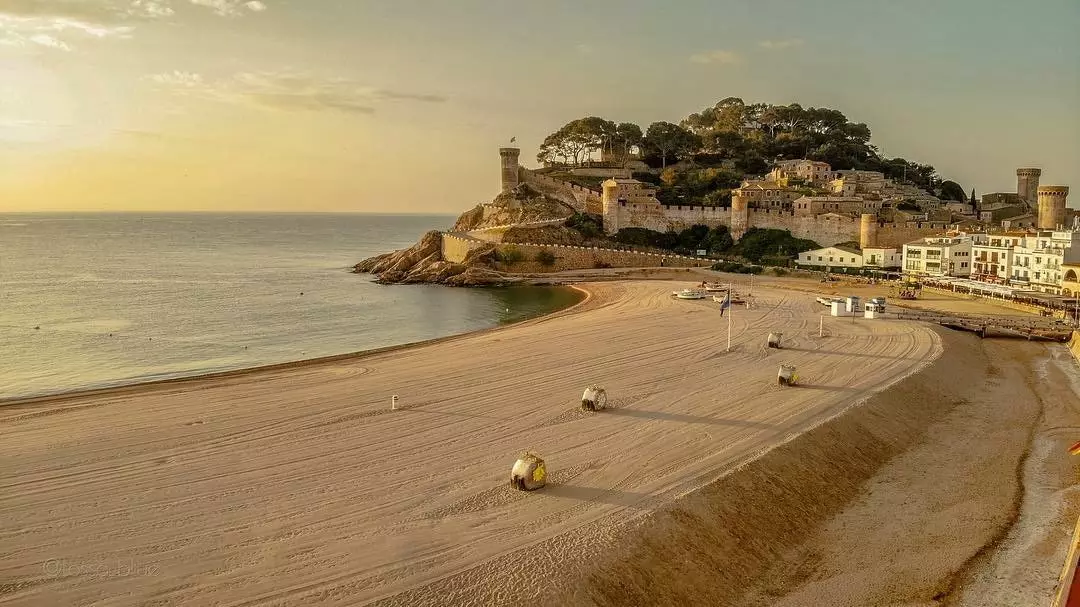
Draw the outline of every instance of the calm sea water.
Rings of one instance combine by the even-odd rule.
[[[368,276],[348,273],[348,267],[364,258],[413,244],[426,230],[450,227],[455,217],[300,214],[193,214],[171,215],[95,214],[80,215],[0,214],[0,399],[144,381],[320,357],[456,334],[535,316],[573,303],[575,295],[559,288],[460,289],[432,286],[380,286]]]

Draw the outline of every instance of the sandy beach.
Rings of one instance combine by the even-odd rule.
[[[275,605],[617,603],[635,594],[618,586],[616,570],[633,571],[632,558],[613,550],[603,555],[613,571],[606,589],[585,560],[605,546],[629,546],[628,529],[647,539],[662,513],[740,476],[724,476],[738,466],[752,472],[759,455],[806,433],[833,432],[837,415],[867,399],[893,397],[865,410],[879,416],[913,400],[886,389],[925,377],[944,386],[956,379],[957,368],[935,365],[945,346],[937,329],[906,321],[825,318],[825,338],[817,337],[822,306],[810,295],[763,284],[754,288],[755,309],[734,308],[732,351],[726,353],[727,323],[712,301],[675,301],[669,294],[690,282],[631,281],[588,284],[591,297],[574,310],[502,329],[372,355],[37,401],[0,408],[0,605]],[[895,430],[862,432],[891,445],[885,449],[862,445],[861,468],[790,537],[767,539],[773,559],[796,559],[805,541],[838,546],[825,522],[840,515],[874,526],[849,507],[885,462],[924,440],[924,430],[961,405],[959,396],[948,406],[901,413]],[[547,459],[550,485],[534,493],[515,492],[506,483],[512,462],[527,448]],[[609,411],[588,414],[578,409],[582,389],[593,382],[605,386],[612,400]],[[956,551],[961,565],[1006,523],[992,517]],[[919,572],[920,590],[956,576],[952,559]],[[802,386],[780,389],[775,380],[778,363],[795,363]],[[1016,460],[1025,452],[1034,411],[1017,421]],[[769,331],[784,331],[784,350],[763,348]],[[1000,509],[1001,491],[990,491],[985,510]],[[738,579],[750,589],[765,564]],[[724,502],[737,504],[742,497],[726,485]],[[809,596],[831,590],[825,584],[802,588]],[[1028,344],[1030,358],[1050,346]],[[1061,415],[1076,423],[1072,402]],[[640,604],[669,604],[647,595]],[[394,394],[399,396],[399,411],[389,411]],[[785,583],[784,595],[803,587]]]

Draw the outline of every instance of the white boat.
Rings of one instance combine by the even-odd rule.
[[[705,292],[697,289],[686,289],[674,293],[676,298],[683,299],[703,299],[707,296]]]
[[[717,283],[714,283],[705,285],[705,292],[720,292],[727,291],[729,287],[725,285]]]

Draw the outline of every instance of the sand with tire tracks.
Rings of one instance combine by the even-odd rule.
[[[674,301],[669,294],[688,282],[642,281],[590,284],[591,298],[575,311],[497,330],[369,356],[37,401],[0,408],[0,605],[352,605],[395,597],[511,558],[545,542],[573,547],[610,536],[606,521],[630,522],[715,479],[725,470],[806,430],[929,364],[942,350],[934,330],[914,322],[827,319],[825,340],[818,337],[820,306],[808,294],[756,286],[756,308],[733,310],[733,351],[726,353],[727,324],[712,301]],[[548,488],[528,495],[508,488],[509,467],[524,448],[544,455],[550,475]],[[484,603],[541,593],[559,564],[555,553],[549,574],[501,593],[498,579],[485,580]],[[581,391],[594,382],[607,388],[612,409],[597,414],[578,411]],[[780,362],[796,363],[802,388],[779,388],[774,378]],[[769,331],[784,331],[785,350],[763,348]],[[401,411],[389,411],[391,394],[399,394]],[[466,587],[455,603],[470,603]]]

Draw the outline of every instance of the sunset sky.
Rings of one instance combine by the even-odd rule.
[[[979,192],[1014,191],[1016,166],[1042,167],[1044,184],[1073,185],[1072,206],[1080,206],[1080,8],[1078,0],[813,0],[682,0],[667,3],[624,0],[522,2],[489,0],[0,0],[0,211],[146,210],[452,212],[489,200],[498,191],[498,147],[516,135],[525,161],[532,161],[542,137],[569,120],[590,114],[646,126],[655,120],[675,121],[731,95],[762,102],[834,107],[873,128],[873,141],[885,153],[935,165],[941,174]]]

